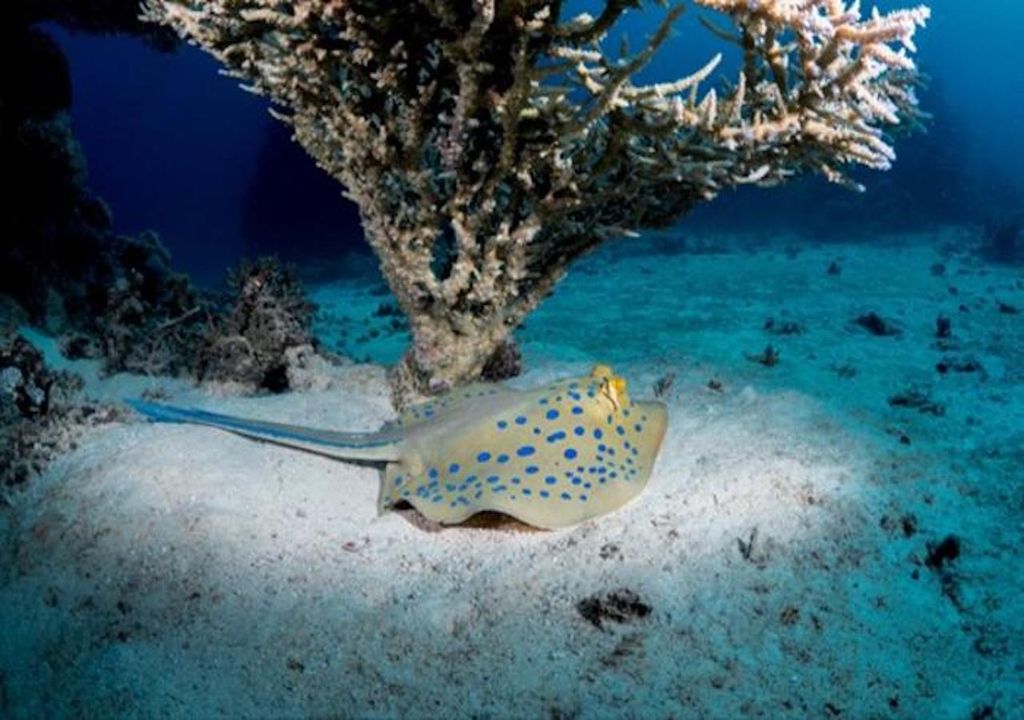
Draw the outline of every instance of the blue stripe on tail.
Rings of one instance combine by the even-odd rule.
[[[267,421],[249,419],[209,412],[200,409],[171,406],[135,399],[126,399],[125,403],[151,421],[173,423],[189,423],[214,427],[272,441],[312,443],[323,446],[356,451],[393,446],[397,438],[394,433],[346,433],[295,426]]]
[[[184,423],[194,421],[202,411],[195,409],[175,407],[150,402],[139,399],[127,399],[123,401],[134,410],[148,419],[155,422]]]

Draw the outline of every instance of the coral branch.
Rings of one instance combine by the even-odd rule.
[[[858,189],[845,170],[854,165],[886,170],[895,158],[886,131],[917,115],[913,37],[930,15],[924,7],[862,17],[858,2],[839,0],[695,0],[695,5],[722,15],[735,26],[735,33],[704,19],[716,35],[742,48],[743,66],[737,81],[705,89],[721,57],[674,81],[641,86],[632,80],[664,42],[683,6],[671,7],[641,51],[615,59],[601,47],[605,36],[638,0],[607,0],[600,15],[560,19],[560,0],[293,0],[147,0],[146,18],[167,24],[220,59],[235,76],[282,107],[299,141],[361,207],[365,230],[398,301],[409,318],[415,341],[397,375],[406,391],[437,391],[478,376],[490,356],[505,346],[511,331],[552,289],[571,261],[607,238],[666,223],[727,187],[743,184],[774,185],[807,171]],[[436,262],[443,251],[451,262]]]

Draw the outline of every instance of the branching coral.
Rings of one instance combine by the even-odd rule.
[[[570,262],[606,239],[668,222],[727,187],[745,184],[774,185],[804,171],[855,187],[844,169],[852,164],[887,169],[895,156],[885,131],[915,115],[913,36],[930,14],[925,7],[863,17],[857,0],[695,0],[696,4],[725,16],[732,28],[705,21],[710,30],[742,52],[742,68],[734,82],[706,88],[722,57],[675,81],[642,86],[633,80],[667,38],[683,6],[672,7],[641,52],[613,57],[601,47],[606,35],[639,0],[607,0],[600,15],[562,19],[562,0],[147,0],[147,18],[167,24],[220,59],[239,78],[280,105],[297,138],[322,167],[343,183],[360,207],[368,239],[411,326],[414,343],[393,376],[399,402],[419,392],[435,392],[478,377],[494,353],[507,353],[510,332],[554,287]]]

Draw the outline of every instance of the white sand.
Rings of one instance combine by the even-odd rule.
[[[615,514],[565,531],[431,526],[411,511],[376,516],[378,471],[252,442],[205,428],[135,423],[99,431],[14,498],[16,507],[0,515],[5,560],[0,581],[0,714],[15,717],[192,717],[227,716],[450,717],[967,718],[991,705],[998,718],[1021,712],[1024,612],[1020,549],[1024,530],[1024,316],[998,313],[995,298],[1024,308],[1024,282],[1010,271],[949,258],[945,278],[930,274],[942,240],[802,249],[794,259],[777,247],[714,255],[590,257],[522,333],[529,371],[517,384],[532,385],[606,361],[631,380],[633,396],[649,396],[654,379],[674,371],[669,435],[647,492]],[[357,364],[333,370],[330,390],[250,399],[219,396],[165,382],[173,401],[231,413],[343,429],[373,428],[390,415],[382,369]],[[648,617],[595,629],[575,608],[579,599],[629,587],[654,609]],[[316,289],[325,317],[373,312],[364,285],[340,284]],[[915,382],[948,407],[942,418],[887,406],[887,397]],[[945,575],[922,566],[927,544],[950,533],[962,538],[962,553]],[[898,338],[872,337],[848,321],[868,309],[895,318],[905,330]],[[92,392],[114,397],[139,391],[153,380],[92,378]],[[938,375],[933,365],[945,355],[976,357],[987,373]],[[956,352],[934,349],[934,320],[939,311],[952,317]],[[761,330],[766,316],[803,323],[804,334],[776,338]],[[770,343],[781,351],[781,364],[769,369],[744,359]],[[370,351],[395,354],[401,339],[384,333]],[[914,515],[917,532],[906,538],[899,519]],[[838,257],[843,274],[829,277],[824,268]],[[854,366],[856,376],[842,379],[834,367]],[[720,394],[705,387],[713,376],[725,385]]]

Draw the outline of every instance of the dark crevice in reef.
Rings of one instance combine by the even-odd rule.
[[[128,237],[113,232],[111,209],[88,188],[85,159],[73,132],[70,114],[72,88],[66,56],[38,24],[47,20],[84,32],[129,34],[141,37],[160,49],[177,46],[172,31],[140,22],[136,0],[106,0],[90,3],[17,0],[8,11],[0,38],[9,57],[0,70],[0,151],[4,159],[0,176],[6,191],[7,210],[0,219],[0,311],[6,324],[30,323],[62,336],[62,349],[69,358],[99,358],[107,372],[127,371],[155,375],[173,375],[236,381],[249,390],[288,390],[286,349],[314,344],[310,330],[312,309],[292,275],[266,261],[242,267],[236,274],[233,297],[222,304],[198,291],[185,275],[173,272],[170,255],[152,231]],[[227,334],[241,347],[236,363],[211,351]],[[248,272],[264,281],[258,294],[242,293],[236,276]]]
[[[141,24],[136,2],[30,2],[24,0],[7,9],[0,37],[7,56],[0,72],[0,152],[4,158],[0,178],[5,189],[6,210],[0,218],[0,291],[7,320],[27,321],[57,333],[79,333],[92,339],[92,343],[72,342],[80,352],[102,357],[108,369],[181,374],[189,368],[185,358],[196,344],[202,317],[198,295],[185,276],[171,272],[169,255],[152,232],[127,237],[113,233],[111,210],[87,186],[85,159],[74,134],[70,114],[72,90],[67,58],[49,35],[34,24],[53,20],[78,31],[139,34],[161,48],[173,46],[173,38],[164,31]]]

